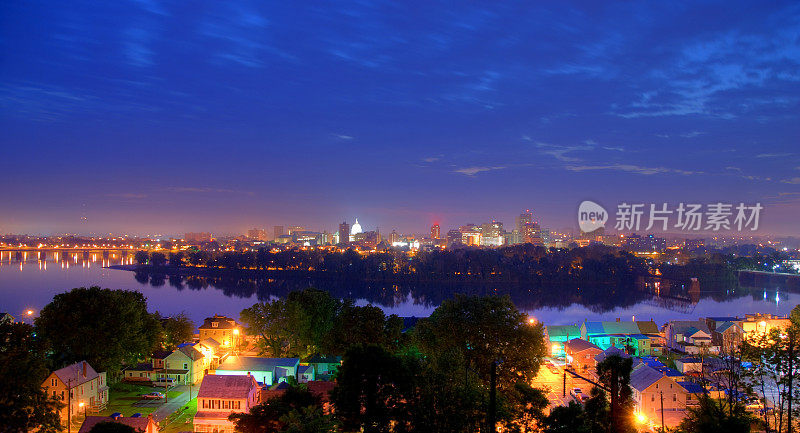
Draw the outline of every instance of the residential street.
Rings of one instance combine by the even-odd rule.
[[[167,418],[171,414],[187,403],[189,400],[189,386],[185,385],[177,385],[170,391],[182,392],[178,397],[171,398],[159,408],[153,412],[153,417],[156,422],[160,422]],[[195,394],[196,392],[196,386],[195,388]]]

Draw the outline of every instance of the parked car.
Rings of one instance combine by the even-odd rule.
[[[552,364],[548,364],[548,369],[554,374],[560,374],[561,372],[556,366]]]
[[[146,400],[156,400],[165,398],[165,394],[158,392],[151,392],[146,394],[142,394],[141,397]]]
[[[574,388],[570,390],[570,394],[575,400],[579,402],[583,402],[585,396],[580,388]]]
[[[159,387],[164,387],[166,386],[171,387],[175,385],[175,380],[172,378],[160,378],[155,381],[153,381],[153,385]]]

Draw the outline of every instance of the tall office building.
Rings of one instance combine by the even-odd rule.
[[[273,240],[277,240],[280,236],[284,235],[284,226],[277,226],[277,225],[273,227]]]
[[[339,225],[339,231],[338,229],[339,237],[339,244],[344,245],[348,244],[350,239],[350,225],[345,221]]]
[[[248,238],[252,239],[253,240],[266,241],[267,239],[266,230],[257,228],[253,228],[253,229],[248,230]]]
[[[400,235],[393,229],[389,236],[389,243],[392,244],[393,244],[400,241]]]
[[[434,239],[440,239],[440,225],[438,224],[434,224],[431,228],[431,238]]]
[[[305,228],[301,226],[289,226],[288,229],[288,234],[291,235],[294,233],[299,232],[305,231]]]
[[[532,213],[528,208],[523,213],[518,216],[516,220],[516,227],[519,232],[522,233],[524,232],[523,227],[524,229],[525,225],[533,222],[533,218]]]

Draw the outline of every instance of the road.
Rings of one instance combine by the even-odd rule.
[[[157,410],[152,413],[153,417],[156,422],[160,422],[167,418],[171,414],[187,403],[189,400],[189,387],[186,385],[178,385],[170,390],[173,391],[182,392],[179,396],[169,399],[168,402],[162,404]],[[196,394],[196,386],[194,392]]]
[[[594,385],[580,378],[574,377],[567,372],[566,389],[566,396],[562,396],[563,380],[563,366],[556,364],[559,372],[557,374],[550,371],[546,364],[541,367],[537,376],[532,382],[532,386],[546,390],[548,399],[550,403],[550,408],[558,406],[567,405],[572,399],[569,391],[573,388],[580,388],[584,394],[589,395],[591,389]]]

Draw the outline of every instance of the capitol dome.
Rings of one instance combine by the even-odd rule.
[[[350,235],[354,235],[360,233],[362,233],[362,228],[357,219],[356,217],[355,223],[352,225]]]

